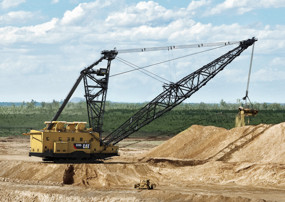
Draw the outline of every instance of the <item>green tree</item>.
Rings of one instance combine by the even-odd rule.
[[[203,102],[200,102],[199,107],[197,107],[201,110],[205,110],[209,107],[206,106],[208,105]]]
[[[44,108],[46,107],[46,102],[41,102],[41,107]]]
[[[222,99],[220,102],[220,105],[221,109],[227,109],[228,108],[228,104]]]
[[[60,105],[60,103],[58,101],[54,100],[53,99],[52,105],[52,109],[58,109]]]
[[[278,103],[274,103],[270,105],[269,108],[269,109],[274,110],[281,110],[281,105]]]
[[[27,104],[27,108],[30,109],[34,109],[36,105],[36,101],[32,99],[30,103],[29,101]]]

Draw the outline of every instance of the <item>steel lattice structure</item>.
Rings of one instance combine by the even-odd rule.
[[[83,78],[84,82],[85,96],[86,100],[88,116],[89,125],[94,131],[99,133],[101,140],[103,129],[102,131],[105,106],[106,98],[108,87],[111,62],[116,56],[118,52],[114,50],[109,51],[102,51],[101,54],[102,54],[101,58],[86,68],[82,70],[78,78],[64,101],[54,117],[51,122],[48,128],[50,130],[52,127],[52,121],[56,121],[81,81]],[[107,60],[107,68],[101,68],[96,70],[92,69],[104,60]]]
[[[101,68],[96,71],[90,69],[84,72],[83,77],[84,82],[85,94],[88,115],[89,125],[93,130],[94,132],[98,132],[101,140],[103,129],[102,131],[103,126],[103,122],[105,109],[105,105],[108,87],[111,62],[117,55],[117,51],[104,51],[102,53],[107,61],[107,68]]]
[[[183,78],[179,81],[175,83],[172,83],[164,87],[164,91],[151,101],[114,131],[109,135],[103,139],[103,142],[108,145],[109,144],[116,144],[149,123],[158,118],[178,105],[197,91],[205,85],[210,80],[214,77],[246,49],[253,44],[257,40],[254,38],[244,41],[240,42],[239,46],[230,51],[204,66],[192,73]]]
[[[56,121],[81,81],[83,79],[84,81],[85,95],[87,106],[89,125],[94,131],[99,133],[101,143],[107,145],[111,144],[115,145],[122,140],[172,109],[196,92],[205,85],[245,50],[257,40],[254,38],[239,42],[239,46],[230,51],[190,74],[175,83],[164,85],[164,91],[141,109],[105,138],[102,138],[102,132],[106,98],[108,87],[111,61],[116,58],[118,53],[125,53],[151,51],[171,49],[187,48],[219,45],[222,43],[210,44],[201,44],[182,46],[161,47],[145,49],[130,49],[118,51],[117,50],[103,51],[101,53],[102,55],[100,59],[92,64],[88,67],[82,70],[78,78],[54,117],[51,122],[48,128],[50,130],[53,125],[52,121]],[[94,67],[104,60],[107,60],[107,67],[94,70]],[[238,42],[227,42],[222,45],[228,45],[235,44]]]

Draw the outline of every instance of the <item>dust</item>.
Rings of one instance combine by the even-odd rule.
[[[245,126],[245,121],[244,112],[243,111],[239,111],[237,115],[236,114],[235,123],[235,127],[238,127]]]

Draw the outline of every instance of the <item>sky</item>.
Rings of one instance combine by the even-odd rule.
[[[255,37],[259,40],[255,44],[252,70],[249,88],[249,96],[252,102],[274,102],[285,103],[285,55],[285,0],[198,0],[194,1],[178,0],[141,1],[135,0],[40,0],[0,0],[0,102],[18,102],[35,100],[39,102],[49,102],[53,100],[63,100],[71,89],[81,70],[99,59],[102,50],[156,47],[164,46],[236,41],[240,41]],[[166,60],[171,60],[160,65],[152,66],[146,69],[171,82],[175,82],[230,50],[236,46],[228,46],[211,51],[195,54],[207,49],[197,48],[139,53],[119,54],[118,56],[140,67]],[[251,47],[246,50],[205,86],[189,98],[185,102],[197,103],[201,102],[210,103],[218,103],[222,100],[233,103],[245,96],[251,53]],[[163,83],[137,71],[131,73],[110,77],[107,100],[115,102],[146,102],[151,100],[163,91]],[[111,65],[111,75],[130,70],[132,68],[115,59]],[[84,98],[83,84],[80,85],[72,97]],[[195,55],[174,61],[172,59],[189,54]],[[102,62],[95,68],[106,68],[106,63]]]

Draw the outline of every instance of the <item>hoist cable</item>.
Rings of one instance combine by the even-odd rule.
[[[245,99],[248,99],[251,105],[252,105],[252,104],[248,96],[249,85],[250,81],[252,66],[254,51],[254,47],[255,43],[253,43],[252,48],[250,63],[248,77],[246,92],[246,94],[244,98],[242,99],[245,100],[245,104],[247,105],[246,101],[248,101]]]

